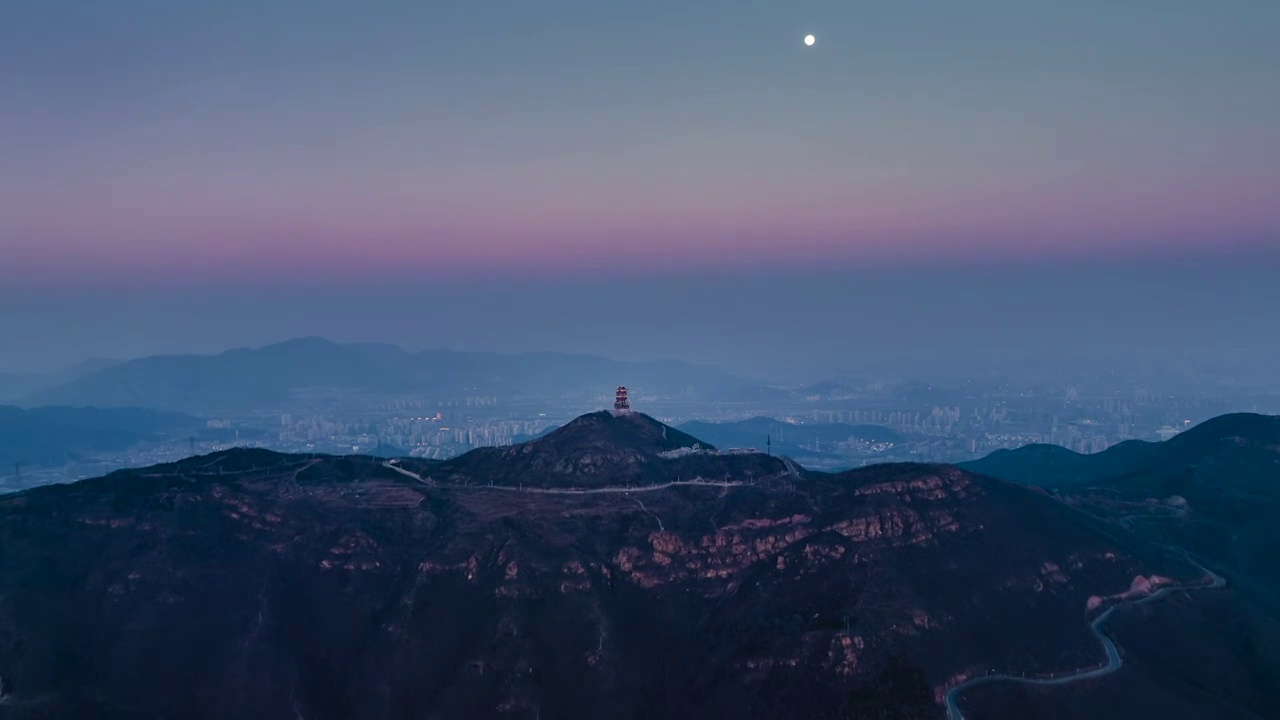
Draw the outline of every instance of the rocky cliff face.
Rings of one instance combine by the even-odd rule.
[[[1129,547],[1106,528],[1043,494],[938,465],[881,466],[834,476],[805,473],[767,456],[694,453],[662,458],[661,453],[691,445],[649,419],[589,417],[586,424],[522,447],[490,450],[452,463],[388,464],[369,458],[318,458],[235,452],[0,498],[0,684],[7,699],[0,717],[635,718],[668,717],[940,717],[937,691],[958,676],[991,666],[1052,669],[1094,662],[1099,651],[1086,625],[1088,599],[1126,592],[1136,576],[1193,577],[1197,572],[1180,560]]]

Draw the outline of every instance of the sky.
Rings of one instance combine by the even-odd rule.
[[[0,333],[0,370],[38,370],[92,356],[203,351],[309,335],[498,350],[560,349],[696,359],[745,369],[832,368],[869,346],[920,356],[945,337],[972,349],[1003,347],[1070,348],[1084,342],[1139,347],[1254,345],[1280,295],[1267,279],[1280,251],[1280,3],[1262,0],[1011,1],[853,3],[842,0],[652,0],[642,3],[559,0],[470,3],[292,1],[10,0],[0,15]]]

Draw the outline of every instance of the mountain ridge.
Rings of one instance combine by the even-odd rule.
[[[580,392],[583,387],[613,387],[621,379],[652,394],[687,394],[690,390],[704,396],[747,392],[754,385],[725,371],[673,361],[629,362],[591,356],[546,353],[506,354],[444,350],[407,351],[395,345],[370,343],[342,344],[311,336],[255,348],[238,348],[211,355],[157,355],[113,364],[53,388],[39,390],[21,399],[24,406],[56,404],[107,407],[143,407],[190,412],[288,402],[298,390],[331,388],[370,393],[401,393],[474,394],[487,392],[555,396]]]
[[[1033,444],[1010,450],[998,450],[983,458],[957,464],[966,469],[1025,484],[1063,487],[1133,474],[1155,465],[1186,462],[1215,451],[1225,442],[1240,439],[1251,445],[1266,448],[1273,446],[1280,447],[1280,416],[1245,413],[1233,413],[1209,419],[1163,442],[1133,440],[1120,443],[1099,453],[1081,454],[1055,445]]]
[[[124,450],[138,443],[197,427],[200,421],[191,416],[138,409],[104,409],[51,406],[27,409],[9,405],[0,405],[0,462],[7,466],[12,463],[56,465],[75,458],[84,453]]]
[[[1232,603],[1215,602],[1214,615],[1231,619],[1220,626],[1231,635],[1232,651],[1215,650],[1221,664],[1245,663],[1227,676],[1271,691],[1257,690],[1257,716],[1280,717],[1280,696],[1273,691],[1280,683],[1280,566],[1274,560],[1280,553],[1280,534],[1275,521],[1280,515],[1280,416],[1239,413],[1213,418],[1161,443],[1127,443],[1113,451],[1084,456],[1050,451],[1057,459],[1067,458],[1068,466],[1042,465],[1043,448],[997,454],[964,466],[972,471],[1015,482],[1042,486],[1071,506],[1123,528],[1147,542],[1179,547],[1224,577],[1240,593]],[[1173,643],[1142,638],[1149,662],[1167,666]],[[1195,622],[1201,611],[1174,605],[1158,610],[1168,624]],[[1045,708],[1032,702],[1022,709],[1028,715],[1046,712]]]
[[[1190,575],[1179,559],[1124,544],[1044,494],[940,465],[892,465],[834,475],[806,473],[788,482],[691,485],[603,494],[423,483],[372,457],[297,456],[245,448],[0,498],[0,586],[25,588],[0,606],[0,666],[13,707],[39,713],[124,718],[128,712],[216,718],[300,714],[312,719],[397,714],[404,717],[705,717],[707,712],[773,717],[858,717],[885,710],[905,718],[941,718],[935,692],[953,675],[990,662],[1036,666],[1018,638],[1038,633],[1054,646],[1052,662],[1086,663],[1097,651],[1082,619],[1088,594],[1124,590],[1135,575]],[[689,447],[687,438],[652,436],[658,422],[598,412],[528,453],[587,453],[602,441],[655,456]],[[719,456],[712,452],[683,454],[677,461],[713,463]]]
[[[1037,489],[939,464],[890,464],[832,474],[813,472],[765,454],[717,451],[643,414],[604,412],[585,414],[537,441],[431,462],[236,449],[83,481],[0,496],[0,588],[23,588],[0,602],[0,673],[13,718],[191,716],[222,718],[299,715],[315,720],[393,715],[408,718],[700,718],[708,716],[942,719],[946,691],[991,669],[1042,676],[1094,666],[1104,659],[1088,623],[1111,599],[1200,578],[1196,563]],[[1140,678],[1146,704],[1197,709],[1187,717],[1214,718],[1233,708],[1260,708],[1253,683],[1197,691],[1179,666]],[[1197,616],[1200,600],[1170,600],[1178,634],[1220,654],[1233,673],[1249,670],[1210,619],[1239,609],[1228,595],[1219,610]],[[1075,710],[1105,720],[1128,717],[1090,682],[1068,691]],[[1147,661],[1128,650],[1152,642],[1141,615],[1116,626],[1125,639],[1126,666]],[[979,709],[1008,696],[1034,713],[1040,705],[1018,688],[974,688]],[[1128,677],[1119,672],[1100,683],[1106,689]]]
[[[0,402],[16,402],[28,395],[54,386],[70,382],[78,378],[109,367],[120,361],[102,358],[91,358],[52,372],[0,372]]]

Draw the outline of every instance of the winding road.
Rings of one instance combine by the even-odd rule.
[[[1015,675],[995,673],[972,678],[956,685],[946,693],[945,701],[948,720],[963,720],[964,716],[958,704],[960,694],[974,686],[996,682],[1013,682],[1031,685],[1063,685],[1101,677],[1114,672],[1122,666],[1123,660],[1113,640],[1103,632],[1103,626],[1118,608],[1152,602],[1178,591],[1219,589],[1227,585],[1224,578],[1187,557],[1205,573],[1206,584],[1168,586],[1141,598],[1120,602],[1108,608],[1090,623],[1090,628],[1102,645],[1106,654],[1106,664],[1098,668],[1051,678],[1028,678]]]
[[[779,456],[786,469],[786,474],[787,474],[798,479],[801,478],[800,473],[796,466],[790,458],[783,456]]]

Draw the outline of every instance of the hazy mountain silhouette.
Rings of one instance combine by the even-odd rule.
[[[84,454],[124,450],[145,441],[156,440],[173,433],[190,430],[201,424],[197,419],[184,415],[136,409],[107,409],[59,407],[45,407],[29,409],[0,405],[0,466],[7,467],[14,463],[59,465]]]
[[[8,373],[0,372],[0,401],[13,401],[43,389],[67,383],[85,375],[102,370],[117,363],[119,361],[104,359],[90,359],[51,373]]]
[[[706,397],[747,392],[753,385],[722,371],[673,361],[627,362],[596,357],[541,353],[513,355],[436,350],[412,353],[388,344],[339,344],[317,338],[306,338],[253,349],[237,349],[214,355],[155,356],[124,362],[92,373],[56,387],[33,393],[22,401],[28,405],[61,404],[107,407],[143,407],[201,412],[212,410],[256,408],[286,402],[300,390],[313,389],[348,391],[377,394],[436,393],[455,395],[501,393],[507,396],[584,396],[587,388],[612,388],[622,381],[647,394]]]
[[[109,358],[91,358],[63,368],[48,375],[51,384],[62,384],[114,366],[120,364],[121,360]]]
[[[447,462],[285,455],[259,450],[231,451],[0,498],[0,668],[9,717],[349,717],[766,718],[942,717],[941,693],[956,677],[993,667],[1043,674],[1101,663],[1103,653],[1087,624],[1089,597],[1123,593],[1142,575],[1195,583],[1203,575],[1197,566],[1035,490],[941,465],[885,465],[834,475],[807,472],[775,456],[724,453],[640,414],[595,413],[520,447],[479,450]],[[1251,685],[1211,692],[1189,686],[1176,667],[1142,688],[1151,707],[1177,704],[1206,718],[1255,705]],[[1098,718],[1115,717],[1087,683],[1063,690]],[[1210,648],[1222,631],[1189,616],[1178,632]],[[1123,627],[1146,638],[1142,617],[1131,617]],[[683,484],[626,488],[630,481]]]
[[[47,376],[35,373],[24,373],[0,372],[0,401],[10,401],[29,394],[44,386],[47,381]]]

